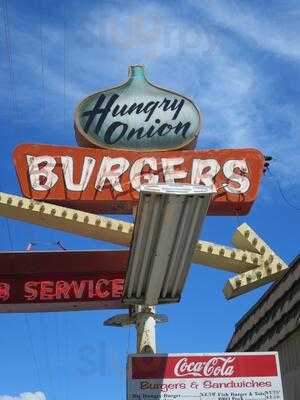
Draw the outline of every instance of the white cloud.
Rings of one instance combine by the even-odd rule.
[[[220,146],[235,146],[239,147],[248,146],[253,143],[253,128],[249,116],[251,112],[251,101],[260,91],[261,87],[258,83],[259,74],[254,65],[238,60],[234,60],[229,53],[233,44],[229,41],[221,40],[200,15],[198,20],[189,19],[180,14],[174,13],[173,9],[157,3],[148,3],[139,7],[131,7],[127,5],[116,13],[113,8],[107,7],[98,11],[94,9],[90,16],[90,22],[87,26],[91,34],[95,36],[93,42],[102,40],[107,48],[106,55],[117,53],[119,57],[120,65],[126,63],[126,58],[132,62],[146,62],[151,73],[150,78],[156,77],[155,81],[171,88],[176,89],[192,97],[204,112],[205,125],[203,139],[200,137],[200,146],[204,147],[202,143]],[[162,77],[165,82],[158,82]]]
[[[26,392],[19,394],[21,395],[16,396],[4,395],[0,395],[0,400],[46,400],[46,397],[44,393],[40,391],[38,391],[34,393]]]
[[[280,8],[276,9],[276,4],[272,3],[272,7],[264,7],[262,13],[262,8],[253,6],[250,2],[224,1],[218,1],[200,2],[196,0],[191,0],[188,2],[205,13],[204,14],[216,23],[256,43],[256,45],[265,50],[300,61],[300,50],[299,43],[300,37],[299,12],[289,1],[284,9]]]
[[[300,28],[294,24],[295,14],[282,13],[279,20],[260,15],[255,7],[229,1],[212,2],[189,0],[191,6],[188,14],[177,12],[165,3],[147,2],[139,6],[119,3],[117,12],[113,5],[95,6],[83,20],[73,11],[74,25],[67,25],[66,38],[66,83],[63,72],[63,25],[43,26],[44,47],[45,95],[48,123],[54,117],[61,125],[64,90],[67,98],[66,103],[68,109],[67,124],[71,126],[74,107],[82,97],[98,89],[126,80],[127,66],[132,63],[146,63],[149,80],[192,97],[200,107],[204,117],[204,127],[199,139],[199,147],[257,147],[277,158],[284,159],[286,154],[291,154],[295,148],[300,148],[299,121],[290,98],[285,106],[275,104],[273,85],[277,78],[273,73],[276,69],[276,59],[270,69],[262,69],[254,57],[249,57],[247,52],[253,49],[253,43],[262,49],[296,61],[300,55]],[[35,115],[30,112],[34,100],[38,109],[37,96],[41,97],[41,59],[39,30],[37,26],[32,28],[24,23],[14,27],[15,48],[14,57],[14,67],[17,75],[25,76],[19,87],[18,96],[25,114],[32,120]],[[289,178],[286,184],[299,180],[299,176],[294,173],[299,157],[294,156],[288,166],[280,166],[277,171],[280,176]],[[270,120],[285,126],[284,132],[269,132]],[[250,40],[250,47],[240,41],[239,36]],[[228,35],[228,30],[236,35]]]
[[[114,47],[125,52],[129,58],[140,59],[142,62],[154,60],[163,57],[171,57],[192,54],[196,53],[198,57],[214,50],[214,43],[213,39],[201,24],[192,24],[187,20],[173,13],[171,8],[161,4],[148,2],[137,6],[131,6],[126,3],[126,6],[118,5],[118,9],[114,9],[111,5],[103,6],[98,10],[94,10],[90,15],[91,21],[87,26],[91,33],[95,35],[100,43],[101,41],[113,51]]]

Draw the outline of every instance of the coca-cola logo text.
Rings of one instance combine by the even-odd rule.
[[[235,361],[235,357],[213,357],[208,360],[204,361],[189,361],[187,357],[183,357],[176,364],[174,368],[174,372],[175,376],[180,377],[185,377],[189,376],[198,377],[231,377],[234,373],[234,365],[231,364]]]

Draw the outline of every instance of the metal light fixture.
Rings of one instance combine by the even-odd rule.
[[[199,232],[207,212],[212,193],[210,189],[204,186],[185,184],[149,184],[142,185],[134,230],[128,269],[126,277],[123,295],[123,302],[127,304],[154,305],[160,303],[171,303],[179,301],[190,266]]]

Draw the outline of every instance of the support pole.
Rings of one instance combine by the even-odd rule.
[[[143,306],[136,306],[135,316],[136,318],[136,323],[137,345],[137,353],[152,353],[152,354],[156,353],[156,332],[155,330],[156,326],[155,311],[155,307]]]

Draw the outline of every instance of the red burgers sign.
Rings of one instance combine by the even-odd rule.
[[[15,167],[23,194],[27,197],[39,200],[47,201],[87,211],[99,213],[130,213],[138,201],[140,186],[144,183],[174,183],[182,182],[208,186],[214,194],[209,211],[210,215],[224,215],[247,214],[257,196],[264,165],[264,156],[258,151],[254,149],[232,149],[158,152],[160,151],[144,152],[122,151],[86,148],[28,144],[24,144],[17,146],[14,152]]]

